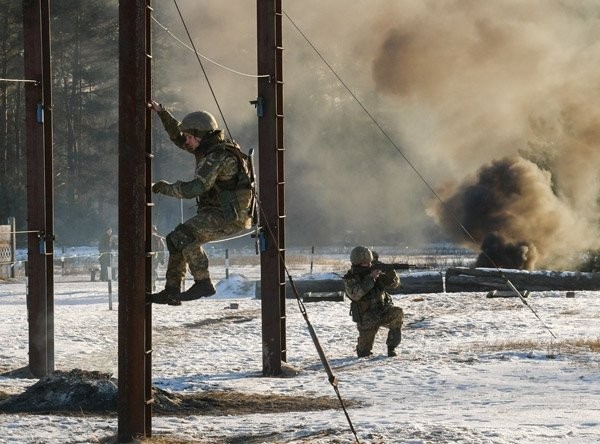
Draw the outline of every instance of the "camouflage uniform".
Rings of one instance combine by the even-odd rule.
[[[202,246],[205,243],[229,236],[251,227],[251,219],[249,211],[252,194],[250,188],[240,183],[240,177],[247,177],[239,170],[248,166],[240,160],[241,153],[239,146],[233,142],[224,140],[223,130],[217,130],[203,137],[200,145],[193,153],[196,161],[195,178],[188,182],[177,181],[161,193],[178,198],[196,198],[198,210],[196,215],[178,226],[166,236],[166,240],[169,256],[166,278],[166,286],[179,288],[184,277],[188,265],[195,282],[210,278],[208,257]],[[185,137],[180,130],[180,123],[167,110],[162,109],[158,114],[171,140],[179,147],[184,149]]]
[[[398,275],[392,270],[381,274],[375,280],[370,273],[370,268],[352,264],[352,267],[343,278],[347,295],[352,300],[351,311],[353,319],[357,324],[359,335],[356,351],[359,357],[370,355],[376,335],[380,327],[385,327],[389,329],[386,342],[389,356],[395,356],[394,349],[401,343],[401,329],[403,321],[403,310],[399,307],[395,307],[390,296],[384,289],[397,287],[401,284]]]

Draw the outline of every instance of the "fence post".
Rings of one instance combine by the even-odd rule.
[[[64,278],[65,274],[65,249],[64,245],[62,245],[61,250],[62,255],[61,256],[61,274]]]
[[[226,249],[225,252],[225,278],[228,279],[229,279],[229,258],[228,249]]]
[[[113,310],[112,295],[112,252],[110,251],[109,250],[108,255],[109,257],[107,271],[108,293],[109,306],[109,310]]]
[[[16,250],[16,221],[15,217],[8,217],[8,223],[10,226],[11,235],[10,248],[10,261],[11,265],[9,275],[13,279],[15,276]]]

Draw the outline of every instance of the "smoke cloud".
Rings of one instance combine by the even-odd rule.
[[[596,100],[600,75],[600,4],[591,0],[572,2],[549,0],[479,2],[475,0],[433,1],[429,0],[305,1],[283,5],[287,12],[390,135],[422,177],[413,171],[284,17],[284,45],[287,242],[364,244],[419,242],[453,239],[478,250],[485,238],[490,246],[507,245],[518,250],[523,268],[571,264],[580,250],[598,247],[600,180],[600,107]],[[255,2],[179,1],[199,51],[227,65],[246,72],[256,71]],[[241,78],[206,65],[235,138],[247,148],[256,145],[256,114],[248,102],[256,97],[256,80]],[[178,86],[184,93],[179,106],[183,112],[203,108],[217,114],[194,55],[174,45],[162,63],[168,66],[156,86]],[[178,17],[163,3],[156,5],[157,16],[166,17],[170,29],[184,37]],[[477,242],[474,246],[447,213],[455,213]],[[448,208],[435,199],[421,177],[443,198]]]
[[[585,249],[595,241],[587,236],[591,229],[564,200],[559,198],[553,191],[550,173],[542,170],[531,161],[517,156],[498,160],[482,167],[475,177],[466,179],[462,183],[441,189],[439,195],[441,199],[430,206],[431,213],[444,228],[456,241],[475,247],[481,244],[482,254],[478,260],[478,265],[525,269],[533,269],[538,262],[568,263],[574,252]]]
[[[599,47],[592,35],[598,30],[600,6],[589,1],[567,6],[562,2],[487,2],[455,1],[422,10],[387,31],[373,65],[373,76],[380,91],[410,102],[418,101],[435,116],[436,140],[427,147],[432,156],[443,158],[448,167],[445,179],[453,182],[444,186],[437,185],[444,204],[435,199],[428,210],[454,239],[470,243],[458,229],[461,224],[484,249],[479,263],[489,262],[486,249],[503,265],[530,269],[538,265],[566,265],[577,261],[577,253],[588,248],[598,248],[600,139],[600,110],[589,93],[597,90]],[[466,175],[474,166],[479,168],[476,176]]]

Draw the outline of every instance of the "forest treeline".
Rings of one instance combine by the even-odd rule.
[[[289,52],[297,59],[287,59],[286,84],[286,146],[293,147],[286,155],[286,235],[288,242],[319,244],[400,244],[404,241],[425,242],[448,240],[426,213],[423,202],[428,193],[348,94],[340,90],[338,82],[317,58],[307,56],[292,39]],[[54,208],[54,226],[57,246],[92,245],[110,224],[118,237],[118,81],[119,63],[118,0],[52,0],[51,5],[51,36]],[[249,102],[256,97],[256,79],[235,77],[223,71],[211,72],[213,82],[221,80],[216,92],[225,107],[222,116],[217,115],[205,80],[194,56],[160,27],[153,24],[152,43],[153,98],[164,104],[178,118],[200,107],[211,110],[221,121],[228,118],[233,135],[246,152],[257,145],[256,112]],[[27,191],[24,107],[25,83],[0,81],[0,224],[6,224],[9,217],[15,217],[19,232],[27,229]],[[242,19],[234,31],[223,33],[222,23],[198,6],[199,13],[189,9],[187,19],[204,32],[197,37],[213,36],[202,41],[198,49],[231,60],[244,59],[246,72],[253,71],[255,38],[253,28],[244,34],[241,24],[252,20]],[[0,79],[24,79],[22,1],[0,0]],[[152,126],[153,178],[173,181],[193,176],[193,162],[173,146],[155,115]],[[195,202],[156,196],[152,220],[163,234],[195,212]],[[180,21],[170,2],[156,2],[153,15],[184,37]],[[529,142],[527,152],[522,154],[544,169],[550,157],[543,147]],[[377,180],[356,182],[356,165],[369,165],[369,171],[377,172]],[[374,202],[377,211],[363,210],[369,217],[353,217],[358,202]],[[584,271],[599,270],[599,251],[589,253]],[[352,57],[354,73],[363,69],[361,58]],[[16,240],[21,248],[26,247],[26,236],[19,235]],[[377,115],[385,115],[387,103],[382,100]],[[240,34],[239,39],[222,42],[225,36]],[[371,93],[371,105],[377,105],[376,94]]]
[[[118,140],[118,0],[56,0],[51,3],[51,40],[54,192],[55,206],[55,232],[58,244],[72,245],[93,243],[107,225],[117,226]],[[8,217],[16,217],[18,231],[27,228],[26,164],[24,90],[27,86],[21,82],[1,81],[0,86],[0,218],[0,224],[6,224]],[[0,34],[0,79],[24,79],[22,2],[0,0],[1,15]],[[156,131],[155,148],[168,144],[163,133]],[[160,37],[153,45],[153,51],[161,51]],[[17,241],[23,247],[26,239],[19,236]],[[169,97],[169,91],[161,91],[162,98]]]
[[[54,231],[57,247],[95,244],[108,225],[118,237],[118,81],[119,65],[118,0],[51,0],[51,35],[54,207]],[[413,223],[412,218],[395,217],[397,200],[394,193],[381,193],[382,183],[376,182],[376,191],[382,200],[368,218],[348,217],[355,210],[351,199],[340,199],[341,191],[354,187],[354,175],[336,176],[326,187],[322,186],[322,177],[332,177],[331,170],[351,171],[356,164],[369,163],[373,171],[386,168],[389,161],[397,162],[397,154],[375,130],[369,118],[340,87],[336,79],[305,44],[292,50],[286,96],[286,145],[294,147],[286,157],[286,200],[294,204],[286,207],[286,237],[289,242],[333,244],[356,242],[398,242],[405,238],[398,232],[413,233],[413,226],[438,238],[437,229],[424,213],[419,216],[425,223]],[[152,21],[152,96],[180,119],[189,112],[204,108],[212,113],[246,152],[258,146],[257,109],[250,103],[257,98],[257,80],[251,76],[239,76],[208,63],[206,67],[220,102],[218,109],[196,57],[184,45],[188,40],[173,2],[153,2],[153,17],[167,28]],[[27,191],[24,108],[24,83],[0,82],[0,224],[5,224],[8,217],[15,217],[19,231],[27,230]],[[256,45],[254,9],[223,7],[229,12],[239,9],[248,12],[233,25],[223,26],[231,17],[224,14],[219,20],[198,3],[189,2],[185,17],[196,33],[198,51],[247,73],[256,73]],[[23,79],[23,43],[22,2],[0,0],[0,79]],[[152,124],[152,178],[172,181],[193,177],[193,162],[171,143],[155,115]],[[152,221],[163,235],[196,212],[195,201],[155,196]],[[367,187],[355,187],[358,200],[369,194]],[[362,70],[362,61],[352,57],[353,70]],[[20,234],[16,239],[20,247],[26,247],[26,236]],[[388,182],[394,181],[405,174],[386,175]],[[259,170],[258,155],[254,166]],[[173,31],[177,38],[169,34],[166,29]],[[252,240],[243,239],[250,246]]]

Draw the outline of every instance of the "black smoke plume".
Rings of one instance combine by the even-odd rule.
[[[529,270],[533,269],[537,256],[537,248],[532,244],[527,242],[511,243],[506,241],[502,236],[497,233],[489,233],[483,240],[481,247],[481,252],[476,261],[475,267],[494,268],[525,269]]]
[[[475,177],[467,179],[461,185],[448,186],[439,192],[443,203],[437,201],[431,208],[431,213],[450,235],[457,241],[474,249],[480,247],[482,252],[477,261],[477,266],[525,269],[531,270],[535,268],[538,261],[552,256],[556,251],[555,244],[560,244],[563,233],[567,232],[573,219],[568,207],[554,194],[550,173],[542,170],[531,161],[516,156],[495,161],[481,168]]]

